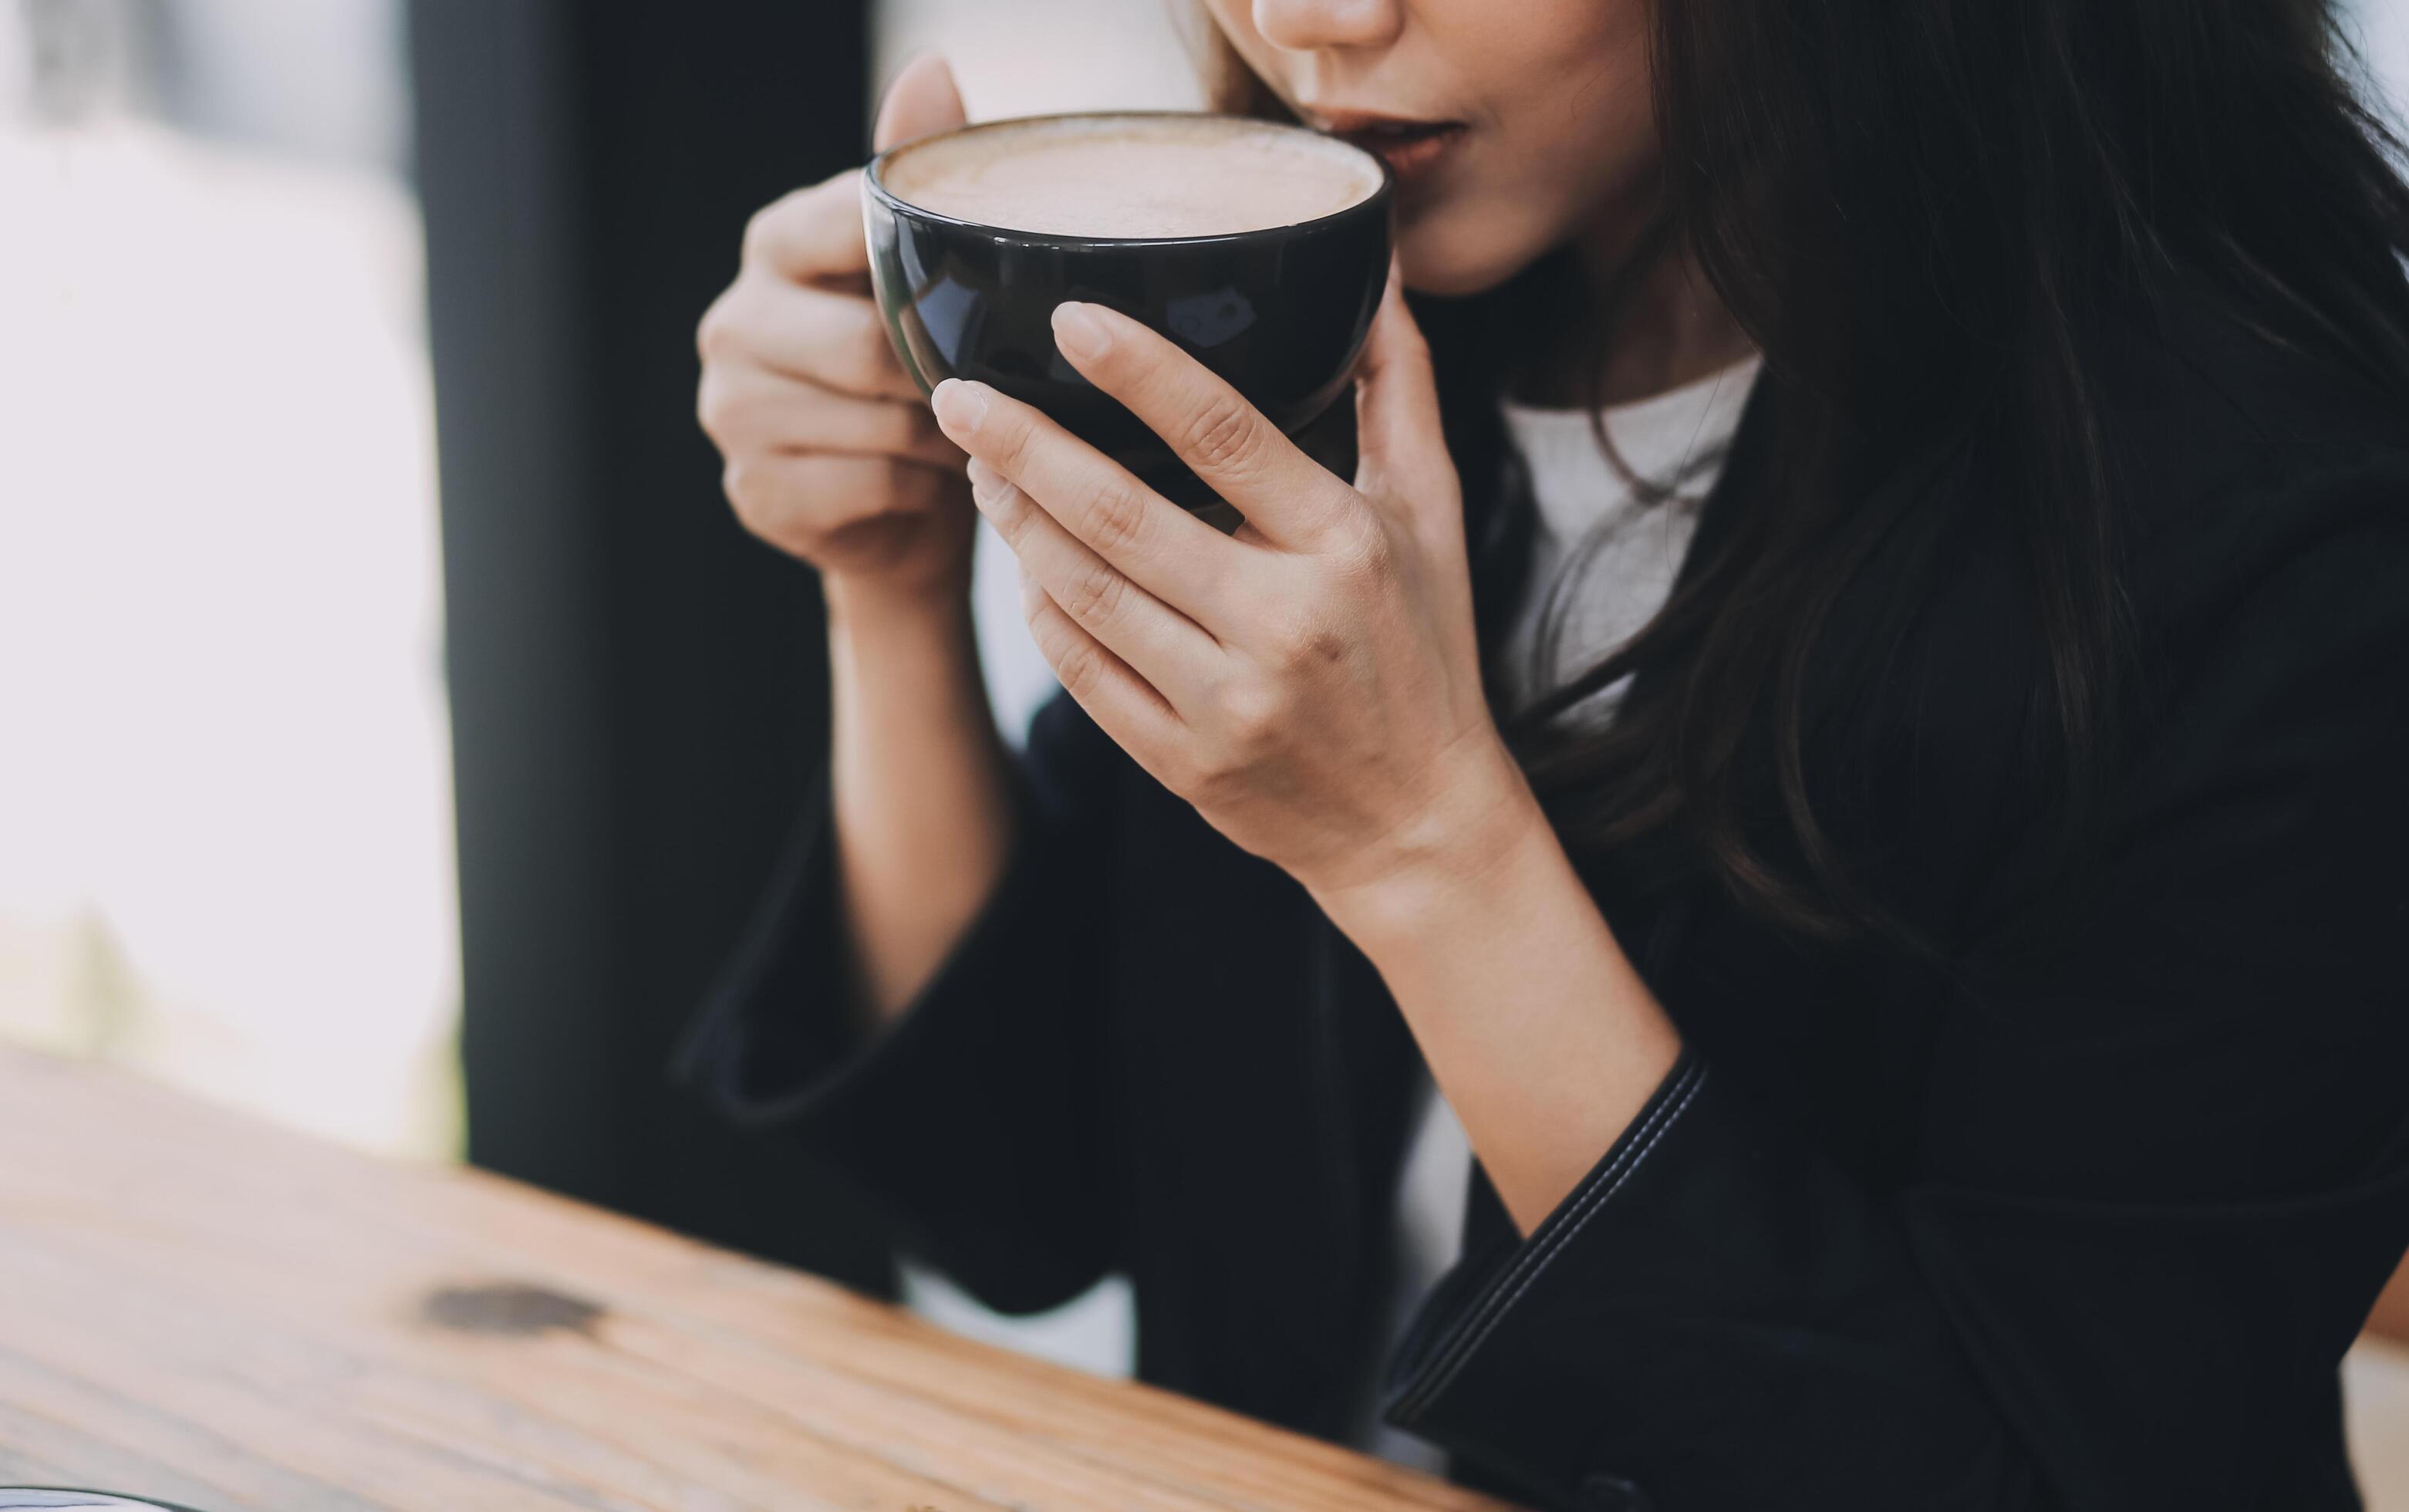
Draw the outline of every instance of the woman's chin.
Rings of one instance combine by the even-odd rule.
[[[1403,282],[1413,292],[1444,297],[1461,297],[1482,294],[1502,284],[1546,253],[1546,246],[1528,248],[1505,243],[1493,234],[1454,223],[1459,217],[1435,217],[1421,224],[1401,229],[1396,245]]]

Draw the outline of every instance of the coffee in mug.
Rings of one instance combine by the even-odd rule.
[[[1339,213],[1372,197],[1384,182],[1378,163],[1350,145],[1272,123],[1237,118],[1072,116],[1012,122],[939,138],[894,158],[886,168],[883,186],[897,198],[951,219],[1018,232],[1110,239],[1183,238],[1247,233],[1307,223]]]

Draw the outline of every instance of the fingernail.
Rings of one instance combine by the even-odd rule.
[[[989,501],[996,486],[999,477],[993,468],[980,459],[974,457],[969,460],[966,469],[974,501],[982,505]]]
[[[988,397],[983,385],[949,378],[936,386],[931,396],[931,408],[942,428],[956,440],[975,434],[988,410]]]
[[[1099,358],[1109,350],[1111,339],[1108,330],[1090,306],[1074,302],[1059,305],[1052,314],[1052,324],[1058,345],[1069,356],[1089,360]]]

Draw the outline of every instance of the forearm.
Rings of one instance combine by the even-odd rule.
[[[1680,1056],[1680,1037],[1619,945],[1534,800],[1518,785],[1485,819],[1491,842],[1471,865],[1435,864],[1320,900],[1332,917],[1378,968],[1507,1209],[1526,1234],[1567,1196],[1637,1116]]]
[[[940,608],[891,595],[849,591],[842,579],[831,579],[828,591],[833,727],[831,778],[840,891],[851,950],[858,1012],[873,1022],[892,1016],[913,1001],[987,900],[1003,869],[1013,828],[1005,756],[987,702],[966,596],[947,596]]]

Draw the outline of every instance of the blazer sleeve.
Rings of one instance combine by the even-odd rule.
[[[1116,785],[1112,747],[1073,702],[1059,696],[1039,712],[1015,778],[1016,834],[997,888],[926,988],[894,1023],[867,1036],[853,1026],[826,771],[817,778],[796,834],[744,940],[680,1048],[674,1070],[735,1121],[803,1138],[829,1156],[890,1216],[905,1246],[937,1265],[988,1304],[1006,1312],[1038,1311],[1078,1294],[1110,1268],[1116,1231],[1098,1056],[1102,939],[1108,933],[1108,798]]]
[[[2179,674],[2077,943],[2036,953],[1998,916],[1935,1010],[1941,1030],[1910,1180],[1873,1187],[1695,1051],[1576,1191],[1529,1235],[1470,1255],[1426,1306],[1392,1372],[1391,1420],[1517,1475],[1539,1495],[1592,1506],[1983,1509],[2251,1508],[2279,1505],[2339,1459],[2335,1369],[2409,1236],[2409,492],[2393,473],[2339,481],[2310,508],[2260,510],[2195,532],[2183,551],[2266,564],[2186,623]],[[2342,1484],[2316,1505],[2356,1505]]]

